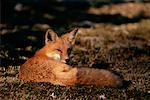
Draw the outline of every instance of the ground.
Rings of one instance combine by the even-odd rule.
[[[51,7],[48,11],[46,10],[47,6],[44,8],[40,9],[41,6],[32,6],[27,4],[20,8],[18,7],[22,4],[16,4],[14,8],[16,11],[11,11],[10,9],[6,9],[5,17],[0,25],[1,29],[1,47],[0,56],[1,60],[0,73],[0,99],[4,100],[13,99],[34,99],[67,100],[99,100],[103,99],[120,100],[150,100],[150,32],[150,3],[123,3],[119,4],[113,4],[109,5],[91,6],[83,10],[78,9],[76,10],[71,8],[67,6]],[[51,28],[58,32],[60,36],[61,35],[75,27],[79,27],[79,29],[75,47],[71,55],[72,60],[67,63],[73,66],[86,67],[105,69],[112,71],[118,74],[123,77],[125,81],[124,87],[118,89],[110,88],[103,88],[92,86],[75,86],[69,87],[55,86],[49,83],[33,83],[25,82],[18,80],[18,71],[20,66],[40,48],[44,45],[44,36],[46,29]]]

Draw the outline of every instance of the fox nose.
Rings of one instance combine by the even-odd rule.
[[[65,63],[69,61],[69,57],[67,55],[65,58],[60,61],[64,63]]]
[[[65,60],[68,60],[70,58],[67,56],[66,55]]]
[[[66,62],[69,62],[69,59],[66,59]]]

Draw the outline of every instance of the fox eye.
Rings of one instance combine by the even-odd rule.
[[[59,49],[55,49],[58,51],[62,53],[63,52]]]

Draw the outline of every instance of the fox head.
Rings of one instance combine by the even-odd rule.
[[[45,35],[45,42],[44,53],[47,57],[61,62],[66,63],[66,62],[69,58],[70,52],[71,54],[72,47],[75,43],[75,40],[78,29],[76,28],[70,32],[65,34],[60,37],[58,37],[58,36],[53,30],[49,29],[47,31]],[[50,36],[51,38],[48,37]]]

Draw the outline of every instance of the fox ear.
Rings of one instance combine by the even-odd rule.
[[[48,29],[45,35],[45,43],[46,45],[48,41],[56,41],[58,38],[57,34],[51,29]],[[50,39],[48,38],[50,34],[51,38]]]
[[[77,35],[76,35],[78,31],[78,28],[76,28],[72,30],[69,34],[68,39],[71,44],[74,44],[75,43],[75,39]]]

